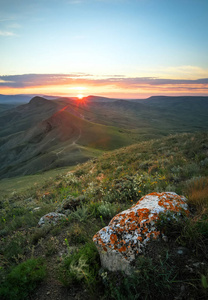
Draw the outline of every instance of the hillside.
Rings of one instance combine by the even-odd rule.
[[[18,179],[5,179],[0,182],[0,189],[2,190],[1,211],[2,220],[0,224],[0,254],[2,263],[0,271],[1,279],[0,295],[4,299],[20,299],[43,300],[49,296],[53,300],[58,298],[67,299],[171,299],[207,299],[208,293],[207,285],[208,279],[208,228],[207,224],[208,208],[208,133],[196,133],[194,134],[180,134],[140,143],[105,153],[97,158],[80,165],[66,173],[57,175],[60,171],[19,178],[21,185],[21,193],[19,187]],[[165,231],[168,241],[161,240],[157,242],[152,242],[145,256],[139,257],[134,276],[126,277],[120,271],[116,273],[101,269],[100,263],[97,251],[92,243],[92,238],[94,234],[108,223],[115,214],[128,208],[146,194],[160,191],[171,191],[187,196],[191,213],[188,218],[182,218],[179,223],[161,217],[161,222],[157,225],[165,224]],[[58,211],[66,214],[68,218],[57,224],[39,228],[37,224],[41,216],[52,211]],[[27,278],[25,283],[22,278]]]
[[[156,137],[177,132],[189,132],[207,130],[208,126],[208,121],[206,117],[208,110],[208,97],[168,97],[164,96],[158,97],[151,97],[147,99],[131,100],[108,99],[103,97],[100,102],[99,97],[93,97],[92,96],[84,98],[81,102],[71,101],[67,109],[70,111],[72,109],[81,115],[86,119],[93,122],[133,130],[147,138],[153,131]],[[66,103],[70,100],[66,100]]]
[[[52,101],[41,97],[35,97],[31,99],[29,103],[10,109],[0,111],[0,153],[1,155],[0,178],[29,174],[65,166],[75,165],[90,158],[95,157],[105,150],[111,150],[142,141],[158,138],[172,134],[183,132],[207,131],[208,127],[208,97],[153,97],[143,100],[132,100],[110,99],[102,97],[90,96],[81,100],[77,100],[70,98],[57,98]]]
[[[21,105],[13,109],[8,110],[0,114],[0,137],[6,136],[22,131],[29,129],[32,126],[45,119],[49,117],[54,113],[62,108],[63,106],[56,103],[52,101],[45,99],[41,97],[33,97],[28,104]]]
[[[129,139],[116,128],[106,126],[92,123],[79,118],[62,109],[46,119],[27,130],[11,135],[0,140],[1,145],[0,152],[0,177],[6,177],[24,174],[33,174],[39,171],[45,171],[53,168],[62,167],[66,165],[73,165],[85,161],[90,158],[98,155],[99,151],[110,150],[130,144],[131,140]],[[30,103],[33,107],[33,117],[35,110],[37,115],[41,108],[48,106],[52,110],[58,106],[54,103],[49,101],[43,104],[41,100],[33,99]]]

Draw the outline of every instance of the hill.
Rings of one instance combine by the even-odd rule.
[[[208,110],[208,97],[168,97],[164,96],[158,97],[151,97],[147,99],[131,100],[123,100],[102,98],[101,102],[99,97],[94,97],[90,96],[89,99],[93,98],[93,101],[88,101],[88,96],[79,102],[71,100],[69,110],[70,110],[72,106],[75,111],[80,113],[84,118],[92,122],[134,130],[138,135],[142,134],[143,138],[148,137],[153,133],[157,137],[171,133],[180,132],[189,132],[207,130],[208,126],[208,121],[206,117]]]
[[[0,139],[1,146],[0,151],[0,177],[14,176],[24,174],[33,174],[39,171],[44,171],[53,168],[62,167],[66,165],[73,165],[85,161],[90,158],[99,154],[99,151],[110,150],[132,143],[125,135],[115,128],[89,122],[72,115],[63,108],[45,120],[36,124],[29,129]],[[57,110],[56,103],[39,99],[32,99],[29,105],[32,110],[33,116],[41,118],[39,114],[44,108],[44,117],[53,110]],[[35,118],[27,118],[23,120],[19,117],[22,126],[27,126],[27,120],[31,125]],[[24,113],[28,107],[24,107]],[[15,119],[18,125],[17,116]]]
[[[49,100],[47,100],[41,97],[35,97],[27,104],[21,105],[12,109],[6,111],[0,114],[0,137],[6,136],[22,131],[29,129],[32,126],[45,119],[49,117],[54,113],[62,108],[63,106]]]
[[[31,99],[32,98],[37,95],[28,94],[24,95],[26,94],[8,95],[6,95],[0,94],[0,104],[7,104],[18,105],[28,103]],[[42,95],[41,97],[43,97],[52,100],[58,97],[50,96],[46,96]]]
[[[110,150],[142,141],[182,132],[187,132],[206,131],[208,128],[208,97],[153,97],[143,100],[129,101],[131,100],[110,99],[102,97],[89,96],[80,100],[76,100],[72,98],[57,98],[52,101],[41,97],[35,97],[31,99],[29,103],[11,109],[0,111],[0,151],[1,157],[0,178],[25,174],[33,174],[36,172],[79,163],[99,154],[104,150]]]
[[[207,226],[208,204],[207,192],[208,188],[208,133],[187,134],[185,133],[143,142],[109,152],[65,172],[60,175],[60,170],[21,178],[5,179],[0,182],[1,196],[0,248],[1,262],[0,294],[3,300],[13,298],[20,299],[42,300],[50,295],[50,299],[54,300],[58,298],[67,299],[74,298],[81,299],[168,299],[207,299],[208,293],[207,287],[208,277],[208,230]],[[166,240],[153,241],[143,257],[139,257],[132,276],[124,276],[120,271],[116,273],[101,269],[98,253],[92,242],[93,235],[108,223],[115,214],[128,208],[135,203],[143,196],[150,192],[172,191],[187,196],[191,213],[188,217],[182,216],[180,222],[162,216],[157,226],[164,226]],[[55,224],[42,227],[37,226],[38,221],[43,215],[53,211],[61,212],[67,215],[66,219]],[[58,123],[54,120],[49,120],[54,127]],[[20,191],[19,186],[20,181],[25,181],[25,190],[22,182]]]

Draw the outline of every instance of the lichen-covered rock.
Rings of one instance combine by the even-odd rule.
[[[183,196],[180,196],[172,192],[165,192],[161,193],[152,193],[142,197],[133,207],[118,214],[110,221],[109,225],[100,230],[93,238],[94,241],[98,249],[100,255],[102,266],[112,271],[122,270],[127,273],[131,273],[131,264],[139,254],[144,253],[145,247],[151,239],[157,239],[162,233],[156,228],[155,224],[159,217],[159,213],[171,212],[176,216],[184,212],[188,214],[188,206],[186,203],[187,199]]]
[[[39,223],[38,221],[38,226],[41,226],[39,227],[49,224],[57,224],[58,221],[62,219],[64,219],[67,217],[63,214],[62,214],[54,212],[51,212],[47,214],[40,218]]]

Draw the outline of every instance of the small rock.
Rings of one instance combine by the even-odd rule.
[[[197,263],[193,263],[193,265],[195,268],[199,268],[205,265],[204,264],[203,262],[195,262]]]
[[[168,237],[164,235],[163,234],[162,239],[163,241],[167,243],[168,241]]]
[[[41,207],[37,207],[33,209],[34,212],[40,210]]]
[[[176,251],[178,255],[182,256],[183,255],[187,255],[189,251],[187,248],[183,247],[178,247]]]
[[[56,223],[62,219],[64,219],[67,217],[63,214],[58,213],[54,212],[50,212],[52,213],[49,213],[40,218],[39,223],[38,221],[38,226],[43,226],[47,224],[58,224]]]

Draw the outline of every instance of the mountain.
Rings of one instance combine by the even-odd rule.
[[[19,104],[28,103],[33,95],[4,95],[0,94],[0,103],[8,104],[10,103],[15,104]]]
[[[208,120],[207,116],[208,112],[208,97],[168,97],[163,96],[159,97],[152,97],[142,100],[120,100],[116,99],[112,100],[99,102],[99,97],[97,101],[88,101],[87,97],[85,101],[80,102],[72,101],[71,100],[70,105],[67,109],[71,110],[71,107],[84,118],[92,122],[98,123],[110,126],[114,126],[132,130],[136,130],[140,134],[142,132],[149,134],[154,133],[159,136],[177,132],[192,132],[198,130],[207,130],[208,126]]]
[[[37,95],[26,94],[20,95],[22,94],[12,95],[6,95],[0,94],[0,104],[14,104],[18,105],[28,103],[32,97],[36,96]],[[58,97],[42,95],[42,97],[52,100],[57,98]]]
[[[29,103],[7,110],[0,111],[0,178],[34,173],[68,165],[73,165],[85,161],[90,158],[97,156],[104,151],[118,148],[135,143],[168,135],[183,132],[208,131],[208,97],[152,97],[142,100],[132,100],[110,99],[102,97],[91,96],[78,100],[71,98],[58,98],[53,101],[37,96],[31,99]]]
[[[0,137],[1,137],[16,133],[20,131],[27,130],[27,129],[48,117],[63,107],[63,105],[58,104],[53,101],[47,100],[41,97],[33,97],[28,104],[21,105],[15,108],[6,111],[0,114]]]
[[[11,176],[25,174],[33,174],[39,171],[43,171],[54,168],[77,164],[97,155],[99,151],[115,149],[133,143],[123,133],[119,132],[119,129],[89,122],[71,114],[63,108],[48,118],[32,126],[28,130],[16,132],[16,133],[0,139],[0,177]],[[34,112],[36,108],[50,107],[52,110],[57,103],[51,103],[46,100],[36,98],[31,100],[27,109],[32,109],[34,118]],[[22,123],[26,126],[26,121]]]

